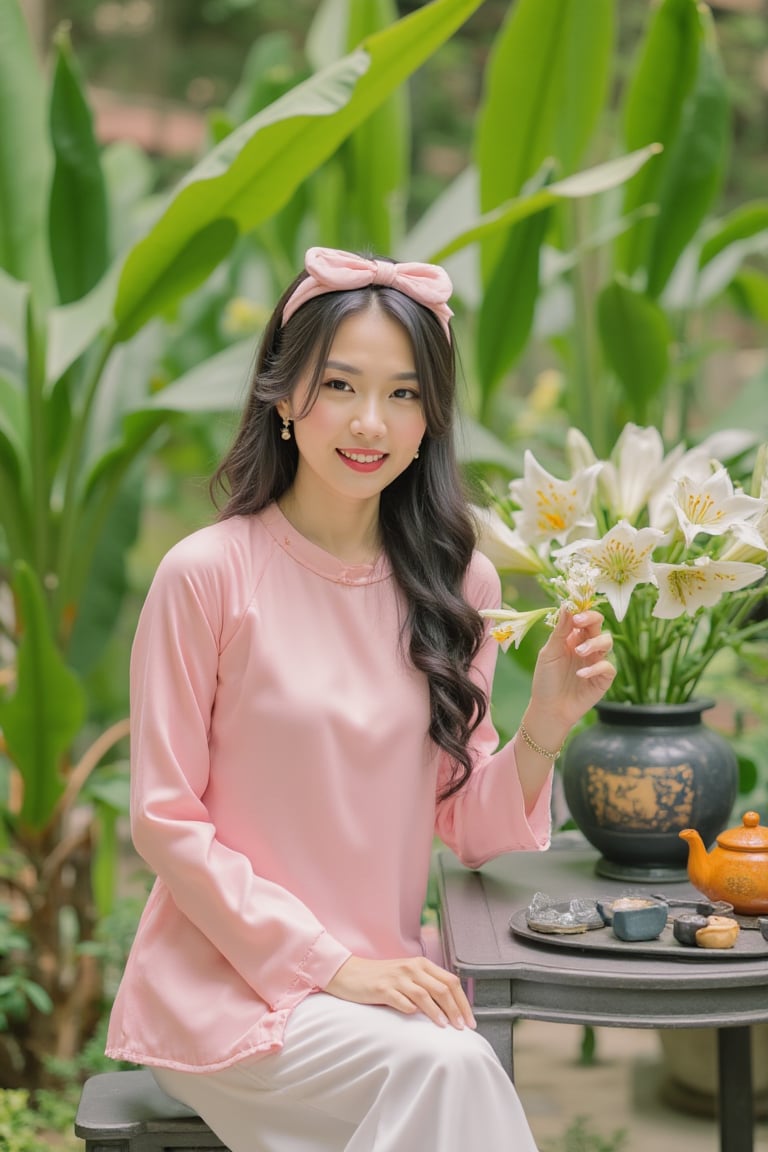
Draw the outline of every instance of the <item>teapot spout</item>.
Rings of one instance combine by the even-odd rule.
[[[691,828],[680,831],[679,836],[688,843],[689,852],[687,869],[689,878],[692,885],[705,893],[708,886],[709,870],[709,858],[704,844],[698,831]]]

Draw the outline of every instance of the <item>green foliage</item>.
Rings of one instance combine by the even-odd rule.
[[[29,1093],[22,1089],[0,1089],[0,1146],[7,1152],[49,1152],[49,1146],[38,1130],[38,1118],[30,1106]]]
[[[626,1146],[628,1137],[625,1130],[617,1130],[610,1136],[603,1136],[593,1128],[588,1117],[579,1115],[571,1124],[561,1139],[547,1142],[545,1146],[545,1152],[621,1152]]]
[[[142,456],[183,415],[231,408],[248,373],[241,346],[218,350],[228,371],[229,392],[214,393],[206,368],[154,395],[160,323],[174,320],[200,286],[266,224],[280,217],[276,235],[294,244],[301,220],[294,207],[315,171],[350,141],[345,159],[363,212],[358,226],[386,238],[396,215],[384,207],[403,177],[407,142],[400,90],[405,80],[461,26],[482,0],[436,0],[398,21],[391,3],[348,7],[348,38],[363,40],[290,88],[276,87],[274,100],[240,102],[253,113],[236,126],[219,120],[219,141],[168,194],[147,204],[128,200],[124,179],[115,200],[115,177],[95,139],[87,94],[66,32],[57,33],[50,87],[34,59],[18,0],[0,1],[0,469],[0,578],[13,585],[13,609],[3,624],[15,652],[12,673],[0,696],[5,778],[16,773],[22,800],[3,812],[9,852],[25,877],[16,894],[25,910],[29,982],[0,962],[0,997],[10,1021],[30,1005],[39,1014],[53,1002],[57,1022],[73,1007],[68,1030],[76,1038],[84,1016],[67,963],[92,973],[94,907],[103,916],[114,902],[117,822],[126,805],[126,765],[98,766],[126,733],[119,721],[83,752],[84,726],[91,721],[84,674],[97,665],[114,630],[127,585],[126,556],[136,540],[142,497]],[[391,179],[378,189],[368,120],[382,110],[376,134],[396,132],[384,151]],[[29,1076],[48,1047],[37,1028]],[[144,195],[147,183],[139,170],[133,197]],[[62,880],[67,867],[77,878],[70,891]],[[82,864],[83,852],[90,861],[90,891]],[[55,970],[35,968],[53,954]],[[113,161],[125,175],[125,151]],[[115,228],[115,203],[125,219]]]
[[[0,976],[0,1031],[8,1029],[12,1021],[25,1019],[31,1007],[45,1014],[52,1012],[52,1003],[44,989],[28,977],[28,964],[29,942],[21,930],[10,922],[7,909],[0,905],[0,971],[5,970],[6,974]]]
[[[19,603],[22,633],[17,652],[15,692],[0,699],[0,722],[8,751],[23,779],[23,802],[19,818],[21,827],[37,832],[46,827],[64,790],[65,782],[61,774],[61,763],[85,717],[85,695],[80,681],[65,664],[52,635],[42,588],[37,576],[28,564],[20,560],[17,565],[16,595]]]
[[[477,381],[473,413],[486,427],[513,439],[522,432],[508,421],[520,364],[550,362],[553,351],[564,376],[560,436],[568,422],[584,431],[600,453],[605,453],[626,421],[664,426],[670,439],[685,437],[707,356],[705,310],[725,304],[725,293],[751,321],[764,324],[768,311],[768,277],[750,258],[768,252],[768,200],[758,200],[713,220],[727,173],[731,127],[731,78],[725,75],[711,14],[695,0],[662,0],[648,10],[637,48],[625,75],[613,45],[619,5],[598,3],[572,5],[566,0],[518,0],[493,46],[475,140],[477,190],[462,177],[429,212],[431,231],[422,225],[415,231],[421,253],[439,259],[477,244],[479,282],[471,286]],[[611,187],[553,196],[585,158],[644,158]],[[568,81],[575,60],[586,86]]]

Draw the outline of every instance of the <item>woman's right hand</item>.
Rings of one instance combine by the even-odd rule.
[[[424,957],[384,960],[369,959],[351,956],[337,971],[323,991],[354,1003],[386,1005],[406,1014],[414,1014],[419,1010],[440,1027],[450,1024],[459,1029],[476,1026],[472,1011],[458,977]]]

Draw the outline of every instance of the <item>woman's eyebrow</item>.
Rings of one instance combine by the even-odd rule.
[[[326,368],[333,369],[354,375],[362,375],[361,369],[355,366],[339,361],[329,359],[326,363]],[[389,379],[396,380],[414,380],[419,379],[415,370],[409,370],[393,374]]]

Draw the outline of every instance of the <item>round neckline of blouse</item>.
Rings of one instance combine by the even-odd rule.
[[[260,513],[262,522],[279,547],[299,564],[325,579],[347,586],[367,585],[389,578],[391,574],[391,564],[383,551],[373,564],[350,564],[342,561],[298,532],[288,520],[276,503],[272,503]]]

